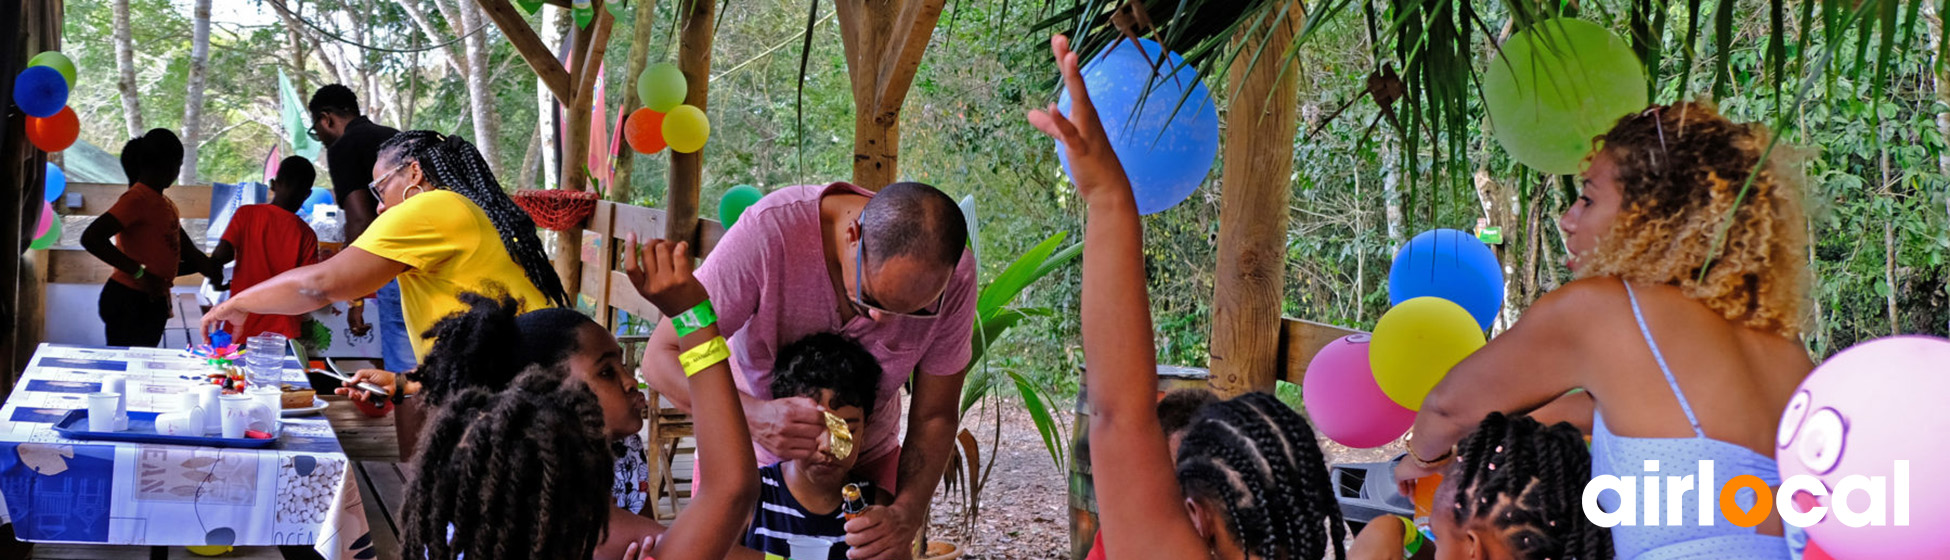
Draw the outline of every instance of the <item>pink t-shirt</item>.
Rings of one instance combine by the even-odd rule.
[[[883,369],[874,413],[869,420],[860,454],[863,464],[895,450],[900,423],[899,389],[914,371],[929,375],[960,374],[972,356],[971,340],[976,302],[976,264],[972,253],[965,251],[948,285],[940,315],[929,318],[888,317],[878,321],[862,315],[842,324],[838,311],[839,302],[824,256],[820,200],[826,193],[849,193],[872,197],[874,193],[847,183],[787,187],[764,197],[749,209],[706,259],[696,274],[710,294],[721,332],[728,334],[740,388],[755,397],[769,399],[772,368],[780,347],[819,332],[838,332],[857,340],[878,359]],[[757,459],[762,466],[779,460],[760,447]]]

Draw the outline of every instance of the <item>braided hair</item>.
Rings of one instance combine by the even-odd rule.
[[[502,188],[475,147],[465,139],[424,130],[401,132],[379,146],[379,155],[382,161],[420,163],[428,179],[437,187],[460,194],[478,206],[493,224],[511,258],[522,267],[526,276],[553,306],[570,307],[568,297],[541,244],[532,218],[513,201]]]
[[[520,303],[497,285],[489,282],[487,293],[463,292],[457,297],[466,307],[443,318],[421,336],[435,340],[422,364],[412,375],[424,385],[420,394],[430,406],[437,406],[467,387],[474,386],[495,390],[505,387],[529,364],[523,359],[526,345],[518,326],[517,317],[521,311]]]
[[[1313,429],[1304,417],[1269,394],[1254,392],[1204,406],[1185,433],[1177,458],[1177,476],[1186,496],[1224,506],[1226,524],[1244,550],[1257,558],[1294,560],[1326,558],[1330,546],[1335,558],[1345,558],[1346,527]]]
[[[1591,468],[1590,456],[1578,429],[1565,422],[1547,427],[1526,416],[1509,417],[1494,411],[1458,446],[1457,459],[1448,476],[1454,479],[1454,519],[1460,524],[1474,519],[1500,531],[1507,544],[1521,559],[1592,560],[1612,558],[1613,551],[1610,531],[1587,521],[1582,514],[1582,493]]]
[[[605,536],[610,509],[614,459],[608,447],[597,402],[585,385],[571,378],[560,368],[529,368],[506,389],[494,393],[477,386],[461,390],[434,412],[422,433],[419,456],[414,461],[402,511],[402,554],[408,560],[473,558],[589,558]]]

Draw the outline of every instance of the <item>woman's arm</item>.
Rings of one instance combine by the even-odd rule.
[[[378,256],[355,247],[348,248],[333,258],[318,264],[292,269],[230,298],[204,315],[202,322],[203,332],[207,335],[220,323],[241,321],[247,313],[293,315],[310,312],[336,301],[344,301],[373,293],[410,268],[405,264]]]
[[[1099,122],[1080,73],[1078,55],[1070,50],[1067,37],[1052,37],[1052,49],[1073,104],[1071,115],[1064,115],[1054,105],[1027,115],[1033,126],[1058,140],[1068,156],[1074,182],[1087,205],[1082,298],[1083,343],[1092,416],[1090,426],[1092,463],[1118,467],[1097,469],[1094,484],[1098,489],[1118,489],[1097,492],[1108,557],[1123,560],[1143,558],[1202,558],[1211,554],[1186,513],[1182,495],[1155,410],[1156,369],[1142,248],[1142,231],[1130,184]]]
[[[728,362],[717,358],[688,375],[693,422],[698,442],[698,462],[714,465],[711,491],[694,500],[655,544],[650,554],[661,560],[718,560],[726,557],[749,518],[758,495],[757,469],[752,443]],[[703,285],[694,277],[688,243],[653,240],[639,250],[633,240],[625,260],[625,271],[642,294],[666,316],[675,317],[709,301]],[[679,338],[677,347],[686,352],[712,343],[723,344],[715,322]]]
[[[1436,473],[1438,469],[1426,464],[1447,462],[1450,450],[1491,412],[1525,415],[1582,386],[1583,341],[1588,336],[1592,309],[1602,299],[1592,291],[1599,289],[1589,282],[1575,282],[1552,292],[1535,302],[1511,328],[1453,367],[1426,397],[1417,415],[1408,447],[1409,455],[1396,470],[1399,483]]]

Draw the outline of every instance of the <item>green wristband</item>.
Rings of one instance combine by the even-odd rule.
[[[698,330],[714,325],[718,321],[714,309],[708,300],[681,314],[672,317],[672,322],[680,338],[688,336]]]

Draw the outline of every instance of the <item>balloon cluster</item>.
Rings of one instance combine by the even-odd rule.
[[[1104,129],[1131,184],[1140,214],[1147,215],[1166,210],[1189,198],[1212,169],[1218,149],[1218,118],[1212,97],[1195,70],[1176,53],[1167,51],[1150,39],[1114,42],[1083,67],[1082,74]],[[1066,94],[1057,101],[1060,111],[1070,112],[1071,100]],[[1063,149],[1057,153],[1067,174],[1070,165]]]
[[[1331,343],[1312,358],[1303,381],[1303,400],[1318,429],[1332,440],[1353,447],[1376,447],[1393,441],[1408,430],[1425,397],[1452,367],[1486,343],[1485,335],[1501,308],[1504,294],[1502,269],[1490,249],[1473,236],[1457,230],[1437,229],[1417,235],[1399,251],[1391,267],[1389,282],[1391,308],[1379,321],[1372,335],[1354,335]]]
[[[45,51],[31,58],[28,67],[17,75],[13,92],[14,103],[27,115],[25,130],[29,143],[46,152],[60,152],[73,145],[79,135],[79,120],[73,109],[66,105],[76,78],[76,68],[72,60],[58,51]],[[66,189],[66,176],[59,168],[49,163],[45,174],[44,203],[30,248],[39,250],[51,248],[61,237],[60,216],[54,212],[52,204]]]
[[[624,135],[627,142],[637,153],[650,154],[658,153],[667,147],[678,153],[692,153],[700,150],[709,138],[710,125],[706,114],[698,107],[684,104],[688,90],[688,79],[677,66],[669,63],[658,63],[647,68],[637,79],[638,95],[643,107],[630,114],[624,124]]]

